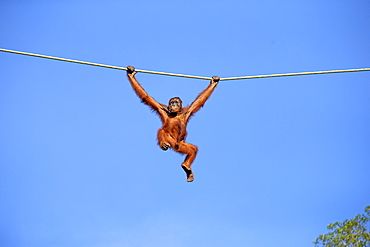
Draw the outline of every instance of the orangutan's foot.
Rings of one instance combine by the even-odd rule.
[[[161,149],[165,151],[168,150],[168,149],[170,146],[168,143],[164,142],[163,142],[160,147]]]
[[[187,182],[192,182],[194,179],[194,175],[191,168],[186,166],[187,165],[182,164],[182,167],[185,172],[186,172],[187,178]]]
[[[187,182],[190,182],[194,181],[194,175],[192,172],[187,178]]]

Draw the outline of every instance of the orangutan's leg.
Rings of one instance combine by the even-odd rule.
[[[186,172],[187,178],[187,182],[192,182],[194,179],[194,175],[192,171],[191,166],[196,157],[198,150],[198,148],[194,145],[188,143],[182,142],[176,145],[178,145],[178,148],[174,151],[187,155],[182,165],[183,170]]]

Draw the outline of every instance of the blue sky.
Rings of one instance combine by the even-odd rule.
[[[187,141],[200,147],[194,166],[195,181],[188,184],[180,165],[184,158],[173,151],[164,152],[156,146],[156,132],[160,125],[159,118],[137,99],[122,71],[37,58],[0,52],[0,194],[1,198],[0,223],[0,245],[6,247],[33,247],[54,246],[58,247],[195,246],[224,246],[283,247],[310,246],[318,235],[326,232],[326,224],[354,217],[370,204],[370,117],[370,72],[229,81],[220,82],[212,97],[190,122]],[[197,75],[209,77],[216,75],[222,77],[370,67],[370,1],[191,1],[77,1],[0,1],[0,47],[4,48],[125,67],[131,65],[140,69]],[[187,105],[208,85],[208,81],[137,73],[137,77],[150,95],[163,104],[171,97],[180,96]]]

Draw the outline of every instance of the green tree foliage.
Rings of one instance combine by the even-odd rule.
[[[370,247],[370,235],[369,228],[367,227],[370,220],[370,206],[366,206],[364,214],[358,215],[352,219],[346,220],[342,223],[338,222],[328,225],[327,227],[331,232],[321,235],[314,241],[315,247]]]

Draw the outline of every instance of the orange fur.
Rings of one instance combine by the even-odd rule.
[[[158,130],[157,138],[158,144],[164,151],[170,148],[177,152],[187,155],[182,165],[187,174],[189,182],[193,180],[193,176],[191,166],[196,157],[198,150],[196,146],[185,142],[187,134],[186,128],[190,117],[202,107],[211,95],[217,85],[219,79],[212,79],[210,84],[205,90],[201,92],[191,105],[183,108],[178,112],[171,112],[167,106],[159,103],[147,94],[135,77],[135,73],[128,73],[127,75],[132,87],[143,103],[151,107],[151,109],[157,113],[161,119],[162,123],[162,128]]]

